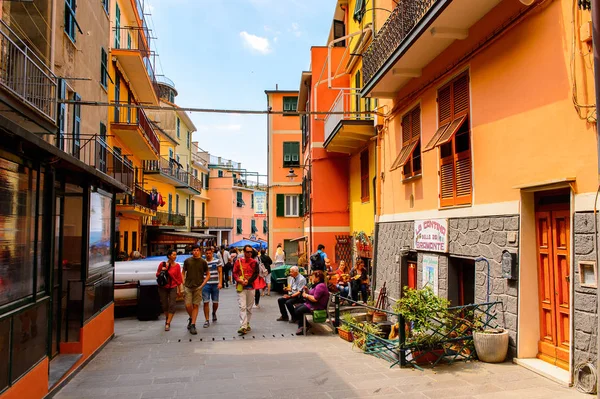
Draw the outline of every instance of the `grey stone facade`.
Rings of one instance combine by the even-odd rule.
[[[583,261],[596,261],[596,254],[594,246],[594,218],[593,213],[576,213],[574,217],[573,230],[575,258],[573,264],[573,272],[571,273],[574,279],[573,318],[574,329],[573,334],[574,363],[584,362],[591,359],[595,362],[597,350],[597,319],[596,312],[597,306],[596,297],[596,289],[592,288],[582,287],[580,283],[579,268],[578,262]]]
[[[438,256],[438,279],[439,295],[448,299],[449,283],[449,263],[452,257],[464,257],[472,259],[484,256],[490,264],[489,302],[500,301],[503,305],[498,317],[499,322],[509,331],[510,338],[509,349],[509,357],[514,357],[516,353],[518,282],[501,278],[501,258],[503,249],[517,253],[519,242],[519,217],[515,215],[507,216],[449,219],[448,224],[448,254],[431,253],[419,251],[418,256],[417,285],[422,287],[422,256],[426,254]],[[414,222],[410,222],[382,223],[379,226],[376,257],[377,263],[376,283],[379,288],[386,280],[388,295],[392,298],[398,298],[400,294],[400,287],[406,283],[401,281],[400,264],[397,260],[403,248],[413,248]],[[475,263],[475,302],[482,303],[488,300],[487,264],[481,261]]]

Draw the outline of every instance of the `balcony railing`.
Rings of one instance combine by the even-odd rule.
[[[209,164],[214,165],[230,167],[233,169],[241,169],[241,163],[230,161],[232,160],[225,159],[221,157],[210,155]]]
[[[127,103],[119,106],[114,106],[114,122],[112,123],[134,126],[138,126],[157,154],[160,154],[160,142],[156,133],[152,127],[148,118],[145,112],[142,108],[135,108],[127,106]]]
[[[188,183],[189,174],[173,159],[167,159],[162,157],[157,160],[144,160],[143,163],[144,171],[147,173],[159,173],[163,175],[167,176],[180,182],[187,185]]]
[[[149,40],[150,40],[147,29],[143,29],[138,27],[114,27],[114,42],[113,44],[115,49],[126,50],[139,51],[144,61],[147,73],[157,94],[160,93],[156,77],[150,57],[153,56],[149,44]]]
[[[56,143],[57,147],[88,165],[109,176],[123,184],[131,189],[134,187],[134,174],[133,167],[119,154],[114,151],[103,139],[96,135],[82,135],[78,136],[70,135],[63,135]]]
[[[53,122],[56,123],[56,107],[57,81],[56,77],[32,51],[24,44],[13,41],[10,36],[18,38],[2,20],[0,28],[0,85],[11,92],[21,100],[38,111]]]
[[[132,194],[125,194],[122,198],[117,200],[117,205],[132,206],[140,206],[152,210],[154,209],[151,203],[150,197],[150,193],[140,188],[139,186],[135,185],[134,189]]]
[[[229,229],[233,228],[233,219],[231,218],[207,217],[203,218],[199,217],[195,217],[192,226],[193,228],[214,229]]]
[[[152,221],[152,225],[159,226],[167,226],[186,227],[186,221],[187,217],[181,214],[161,212],[157,212]]]
[[[202,182],[194,176],[192,174],[188,174],[189,176],[189,186],[195,190],[199,192],[203,191],[202,190]]]
[[[411,31],[420,21],[429,10],[438,0],[399,0],[395,8],[382,27],[377,33],[372,43],[363,55],[363,73],[364,85],[368,84],[373,77],[382,67],[385,63]]]

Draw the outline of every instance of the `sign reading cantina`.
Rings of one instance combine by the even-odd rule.
[[[414,227],[414,248],[418,250],[422,250],[434,252],[447,252],[448,234],[447,219],[428,219],[424,220],[415,220]]]

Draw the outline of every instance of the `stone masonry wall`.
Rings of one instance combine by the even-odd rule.
[[[391,299],[398,299],[400,296],[400,262],[396,260],[396,256],[400,256],[401,248],[412,248],[414,236],[414,222],[398,222],[396,223],[383,223],[379,224],[378,234],[376,238],[377,242],[376,264],[377,269],[376,280],[377,291],[385,281],[387,282],[386,287],[388,295]]]
[[[517,318],[518,310],[518,280],[508,280],[501,277],[501,258],[503,250],[518,252],[519,234],[519,216],[500,216],[454,219],[449,219],[449,254],[476,258],[482,256],[490,262],[490,277],[489,302],[499,301],[504,304],[498,317],[498,323],[509,331],[509,358],[516,357]],[[481,261],[475,263],[475,302],[484,304],[487,300],[487,266],[485,262]],[[442,276],[442,271],[440,267],[440,280]]]
[[[597,321],[596,312],[597,306],[596,297],[596,288],[592,288],[582,287],[580,283],[579,268],[578,262],[586,260],[592,261],[596,261],[596,255],[594,245],[594,220],[593,213],[575,213],[574,218],[574,250],[575,256],[572,275],[574,279],[574,291],[575,289],[573,304],[574,308],[573,312],[574,322],[573,344],[574,350],[574,363],[585,362],[591,359],[595,361],[597,350]]]

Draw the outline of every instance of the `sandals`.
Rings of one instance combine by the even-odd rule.
[[[170,331],[170,323],[165,323],[165,331]]]

